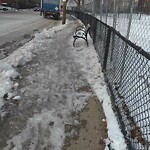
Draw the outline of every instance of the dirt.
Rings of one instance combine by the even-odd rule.
[[[80,113],[75,116],[78,117],[80,124],[76,126],[66,125],[65,127],[65,131],[69,133],[74,130],[77,131],[77,135],[76,135],[72,137],[67,137],[64,145],[63,150],[104,150],[105,148],[105,143],[104,139],[108,138],[107,137],[107,124],[105,120],[105,116],[103,112],[102,104],[99,101],[96,96],[92,96],[94,97],[90,97],[88,103],[85,107]]]

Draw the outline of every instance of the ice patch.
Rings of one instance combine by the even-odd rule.
[[[51,111],[47,110],[42,110],[42,112],[38,114],[34,115],[34,117],[29,119],[27,125],[27,126],[20,134],[15,136],[10,140],[6,143],[9,145],[2,150],[6,150],[10,149],[12,142],[14,146],[14,149],[20,150],[23,148],[22,145],[25,141],[30,139],[34,134],[34,137],[31,144],[30,142],[28,147],[30,150],[34,150],[37,145],[38,147],[38,142],[41,142],[36,140],[39,134],[39,132],[42,132],[43,137],[43,146],[46,146],[54,150],[61,150],[65,138],[64,129],[64,124],[61,119],[57,116],[57,112],[54,110]],[[53,122],[53,124],[50,123]],[[42,128],[42,130],[39,129]],[[40,147],[43,148],[45,147]]]

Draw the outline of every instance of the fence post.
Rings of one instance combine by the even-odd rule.
[[[93,0],[93,10],[92,14],[95,18],[96,14],[96,0]]]
[[[103,9],[102,11],[103,7],[103,5],[102,7],[103,3],[103,0],[100,0],[100,18],[101,22],[102,20]]]
[[[114,0],[114,4],[113,11],[114,12],[113,15],[113,28],[116,29],[117,18],[118,8],[118,0]],[[112,38],[111,51],[111,62],[112,60],[112,59],[114,51],[114,44],[115,40],[115,36],[114,32]]]
[[[107,36],[105,48],[104,58],[102,70],[103,71],[107,70],[106,69],[108,56],[109,48],[110,44],[111,32],[111,28],[108,28]]]
[[[113,14],[113,28],[116,29],[117,16],[118,10],[118,0],[114,0]]]
[[[123,56],[122,69],[121,70],[120,81],[119,85],[121,86],[122,85],[122,81],[123,77],[125,64],[125,60],[127,53],[127,49],[128,47],[126,43]],[[129,39],[129,35],[132,21],[133,9],[133,0],[130,0],[130,4],[131,6],[130,11],[130,15],[128,27],[127,32],[126,38]]]
[[[132,0],[130,0],[130,13],[128,26],[126,38],[129,39],[129,36],[132,22],[133,10],[134,5],[134,1]]]
[[[95,17],[93,17],[93,28],[94,26],[93,34],[94,38],[93,36],[93,42],[95,46],[96,35],[97,27],[97,21]]]
[[[105,22],[107,25],[108,13],[108,0],[106,0],[105,8],[106,6],[105,13],[106,15]]]

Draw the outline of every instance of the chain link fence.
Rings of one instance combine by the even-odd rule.
[[[99,60],[101,64],[112,100],[112,107],[115,111],[118,118],[118,122],[120,123],[120,127],[124,135],[127,145],[130,150],[150,150],[150,54],[145,51],[131,42],[114,29],[98,19],[87,13],[80,12],[76,11],[68,11],[74,15],[82,21],[85,25],[90,24],[91,27],[90,34],[93,40],[94,45],[99,57]]]
[[[146,51],[150,53],[150,0],[87,0],[81,0],[81,9],[82,11],[93,15],[102,21],[116,29],[118,31],[125,37],[130,40],[137,45],[141,47]]]

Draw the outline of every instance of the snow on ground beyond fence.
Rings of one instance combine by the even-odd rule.
[[[130,30],[129,39],[130,40],[138,46],[142,47],[145,51],[150,52],[150,15],[146,15],[142,14],[143,15],[137,14],[133,14],[132,19],[131,26]],[[129,22],[129,14],[121,14],[121,12],[117,18],[116,29],[116,30],[120,32],[122,35],[126,37],[127,33],[128,26]],[[108,14],[107,21],[107,23],[106,20],[106,16],[103,15],[101,20],[111,26],[113,26],[113,14]],[[100,17],[101,16],[97,15],[97,18],[100,19]]]

